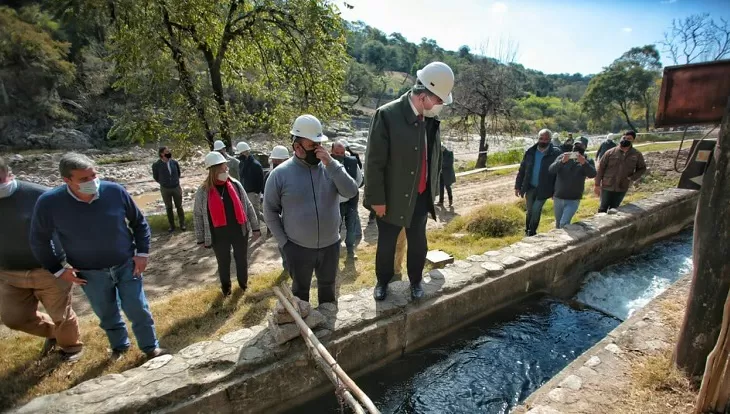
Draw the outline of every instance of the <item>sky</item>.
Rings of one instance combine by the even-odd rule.
[[[517,45],[516,61],[526,67],[548,73],[571,73],[596,74],[630,48],[655,43],[663,39],[663,33],[669,29],[673,19],[681,19],[692,14],[708,13],[718,22],[720,17],[730,20],[730,0],[605,0],[390,0],[345,0],[355,8],[347,9],[341,0],[336,0],[343,18],[350,21],[360,20],[387,33],[400,32],[411,42],[419,43],[422,37],[433,38],[443,49],[456,50],[463,45],[469,46],[474,53],[485,49],[488,56],[497,57],[499,45]],[[665,65],[674,64],[668,54],[661,53]]]

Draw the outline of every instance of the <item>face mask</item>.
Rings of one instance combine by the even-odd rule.
[[[172,155],[171,153],[167,153],[163,155],[165,156],[164,157],[168,159],[171,159]]]
[[[341,163],[343,162],[345,157],[344,156],[334,155],[333,153],[332,158],[334,159]]]
[[[228,172],[222,172],[218,174],[216,178],[220,181],[222,182],[226,182],[228,180],[229,176]]]
[[[439,105],[434,105],[431,110],[424,109],[424,114],[423,112],[424,117],[433,118],[437,116],[442,112],[443,106],[442,104],[437,104]]]
[[[581,146],[576,145],[573,147],[573,151],[576,152],[580,153],[582,156],[585,152],[585,149]]]
[[[549,143],[542,142],[538,142],[538,148],[543,149],[547,148],[548,144]]]
[[[317,165],[321,162],[320,161],[317,157],[315,151],[317,150],[314,149],[310,150],[305,150],[306,155],[304,159],[305,162],[313,166]]]
[[[273,169],[279,166],[281,164],[279,163],[272,163],[272,169]]]
[[[624,139],[623,138],[620,142],[620,146],[624,148],[630,147],[632,144],[632,142],[628,140]]]
[[[95,178],[94,180],[85,182],[79,184],[79,191],[83,194],[90,195],[95,195],[98,191],[100,186],[100,182],[99,178]]]
[[[17,188],[17,180],[13,179],[5,183],[1,184],[0,185],[0,198],[6,198],[10,196],[14,193]]]

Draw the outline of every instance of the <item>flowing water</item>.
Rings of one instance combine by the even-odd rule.
[[[412,352],[382,368],[357,379],[358,385],[368,394],[383,413],[507,413],[577,357],[600,340],[623,320],[662,292],[680,277],[691,270],[691,233],[684,233],[674,238],[658,243],[623,262],[589,274],[574,301],[567,302],[548,297],[533,299],[499,312],[442,339],[424,349]],[[288,412],[293,413],[335,413],[340,411],[340,406],[332,392]]]

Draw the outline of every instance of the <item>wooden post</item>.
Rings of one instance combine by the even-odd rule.
[[[725,302],[722,327],[720,335],[716,345],[707,360],[707,365],[699,394],[698,393],[697,404],[695,410],[695,414],[701,414],[707,412],[725,412],[725,408],[730,406],[730,293]]]
[[[730,289],[730,261],[728,257],[730,250],[730,100],[728,100],[721,126],[713,161],[705,173],[699,199],[694,226],[693,255],[693,277],[684,320],[674,355],[674,360],[677,367],[693,378],[703,376],[708,356],[715,345],[720,334],[724,305]]]
[[[314,334],[301,317],[282,290],[277,287],[273,287],[274,292],[287,310],[294,319],[300,330],[301,334],[308,346],[311,344],[311,350],[313,354],[318,354],[326,363],[325,373],[332,380],[330,374],[335,375],[362,403],[371,414],[380,414],[380,412],[375,406],[371,400],[342,369],[331,355]],[[285,285],[283,289],[288,290]],[[337,382],[333,382],[337,386]]]

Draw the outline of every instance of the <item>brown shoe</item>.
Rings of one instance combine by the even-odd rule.
[[[147,352],[145,353],[148,359],[152,359],[163,355],[167,355],[171,353],[167,350],[168,349],[157,347],[159,348],[155,348],[153,351]]]

